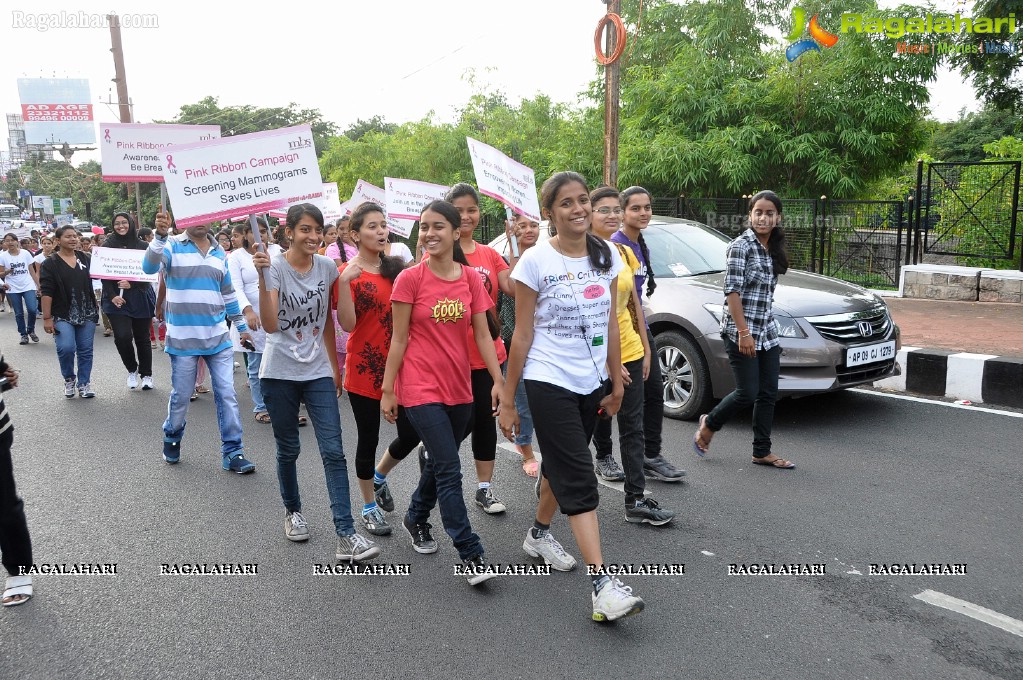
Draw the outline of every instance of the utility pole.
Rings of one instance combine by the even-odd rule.
[[[617,186],[618,176],[619,118],[620,93],[620,61],[616,59],[605,66],[605,107],[604,164],[604,183],[610,186]],[[616,51],[618,37],[615,28],[610,22],[605,22],[605,55],[611,55]],[[620,14],[621,0],[606,0],[609,14]]]
[[[128,93],[120,28],[119,16],[112,13],[106,16],[110,27],[111,43],[111,50],[114,60],[115,76],[114,80],[117,92],[120,119],[121,123],[134,123]],[[134,188],[136,207],[136,223],[141,226],[141,203],[138,183],[134,183]],[[128,183],[128,197],[130,201],[132,190],[132,185]]]

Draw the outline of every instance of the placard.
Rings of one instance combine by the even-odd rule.
[[[385,200],[388,218],[396,221],[405,231],[405,236],[409,235],[414,224],[418,220],[423,208],[435,200],[442,200],[450,187],[420,181],[385,177]]]
[[[541,221],[534,171],[526,166],[508,157],[496,149],[467,136],[467,142],[479,192],[495,199],[537,222]]]
[[[163,150],[164,178],[174,211],[176,223],[180,228],[203,224],[244,213],[260,213],[305,201],[317,202],[322,198],[323,188],[310,127],[306,125],[167,147]]]
[[[142,263],[146,250],[94,247],[91,252],[90,276],[96,279],[123,280],[155,283],[159,282],[159,273],[147,274],[142,270]]]
[[[403,237],[408,238],[411,232],[411,224],[403,224],[387,216],[386,205],[386,194],[385,190],[359,178],[350,200],[352,210],[367,201],[378,205],[384,213],[389,230]]]
[[[100,144],[103,180],[109,182],[163,182],[163,156],[161,150],[172,145],[179,145],[221,138],[220,125],[179,125],[102,123],[100,127],[101,139]]]
[[[323,183],[323,198],[321,202],[321,207],[325,224],[334,223],[341,218],[344,214],[339,196],[339,191],[337,183],[332,182],[330,183]]]

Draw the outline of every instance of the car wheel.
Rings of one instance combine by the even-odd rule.
[[[688,335],[675,331],[667,331],[656,335],[655,344],[662,377],[664,408],[664,415],[673,419],[693,420],[708,409],[712,400],[712,392],[707,363],[700,349]]]

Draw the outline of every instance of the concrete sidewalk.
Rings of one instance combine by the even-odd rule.
[[[929,395],[1023,408],[1023,303],[963,302],[887,297],[886,302],[893,318],[900,328],[903,348],[897,356],[902,369],[902,376],[877,382],[875,386]]]

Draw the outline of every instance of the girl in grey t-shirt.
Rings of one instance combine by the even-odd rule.
[[[376,557],[380,552],[379,547],[354,531],[346,462],[342,447],[340,418],[337,400],[342,385],[335,351],[334,324],[329,310],[339,272],[331,260],[316,253],[323,238],[324,223],[321,211],[314,205],[305,203],[292,206],[288,211],[283,231],[292,245],[286,253],[270,258],[264,251],[253,254],[253,264],[260,273],[258,282],[261,321],[267,336],[259,375],[264,401],[270,417],[277,448],[277,471],[286,515],[284,524],[286,537],[293,541],[308,541],[309,533],[301,509],[296,463],[300,452],[298,425],[299,404],[304,401],[315,432],[324,468],[337,538],[336,560],[354,562]]]

